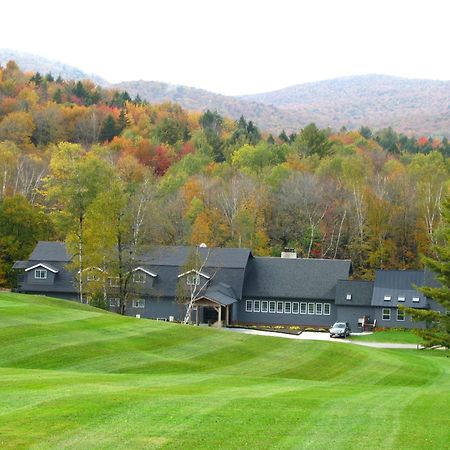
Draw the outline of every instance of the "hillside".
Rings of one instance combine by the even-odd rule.
[[[341,78],[297,85],[271,92],[245,96],[241,98],[271,105],[306,116],[320,126],[338,128],[344,124],[347,128],[357,128],[362,125],[367,125],[374,129],[389,127],[408,134],[419,134],[450,135],[450,81],[441,81],[401,78],[382,75],[367,75]]]
[[[108,82],[100,76],[90,73],[89,74],[77,68],[59,61],[51,60],[38,55],[0,48],[0,65],[4,65],[10,60],[14,60],[23,71],[41,72],[41,74],[52,73],[56,77],[60,75],[63,79],[72,80],[85,80],[89,79],[101,86],[107,86]]]
[[[203,112],[208,109],[217,111],[222,115],[233,118],[237,120],[242,116],[254,122],[263,130],[279,133],[284,128],[289,131],[297,130],[308,123],[308,117],[295,111],[285,111],[271,105],[267,105],[262,103],[214,93],[201,89],[178,85],[174,85],[162,82],[138,80],[119,83],[110,87],[125,90],[133,97],[138,94],[141,98],[153,103],[159,103],[167,101],[176,102],[186,109]]]
[[[380,350],[336,343],[306,342],[237,334],[222,330],[198,328],[119,316],[72,302],[42,297],[0,293],[0,415],[0,445],[2,449],[31,448],[163,448],[177,449],[226,448],[327,448],[331,442],[338,447],[376,449],[380,448],[437,449],[445,448],[448,442],[450,393],[449,360],[442,353],[396,350]]]

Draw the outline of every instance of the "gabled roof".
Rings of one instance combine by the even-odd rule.
[[[30,262],[34,261],[38,261],[69,262],[71,259],[67,252],[65,242],[59,242],[39,241],[36,246],[29,258]]]
[[[237,302],[234,292],[230,285],[221,282],[207,288],[206,292],[198,299],[205,298],[218,304],[223,306],[227,306]]]
[[[47,263],[39,263],[25,269],[25,273],[26,272],[30,271],[39,267],[41,267],[54,273],[58,273],[59,270],[53,266]]]
[[[201,276],[209,280],[211,278],[209,275],[194,269],[187,271],[178,275],[178,278],[180,278],[192,273],[196,273],[196,274]]]
[[[16,261],[13,266],[12,268],[15,269],[26,269],[28,265],[28,262],[26,261]]]
[[[268,257],[254,257],[249,262],[249,271],[246,281],[243,296],[248,297],[315,299],[334,299],[337,280],[348,278],[351,271],[351,260],[335,260]]]
[[[389,307],[396,306],[400,303],[405,306],[412,307],[423,308],[427,306],[427,300],[425,295],[414,288],[414,285],[422,287],[425,283],[424,271],[404,270],[406,271],[396,270],[377,270],[375,276],[374,289],[372,299],[372,305]],[[397,297],[405,297],[405,302],[399,302]],[[420,298],[419,302],[412,302],[413,297]],[[386,296],[391,298],[391,300],[383,300]]]
[[[132,272],[141,271],[154,278],[157,277],[157,274],[145,269],[146,268],[140,267],[138,267],[132,270],[134,271]]]
[[[251,253],[249,249],[235,248],[217,248],[177,246],[171,247],[156,247],[145,253],[140,259],[146,264],[162,266],[174,266],[183,267],[191,254],[198,249],[198,253],[203,262],[206,260],[204,267],[225,268],[245,268],[250,257]]]

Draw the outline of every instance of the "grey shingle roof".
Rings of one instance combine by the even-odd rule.
[[[249,270],[244,289],[244,297],[251,297],[323,299],[334,299],[337,280],[348,278],[351,268],[351,261],[345,260],[303,259],[288,259],[273,257],[255,257],[249,260]]]
[[[15,269],[24,269],[28,267],[29,265],[27,261],[16,261],[13,266],[12,268]]]
[[[205,267],[224,268],[245,268],[251,253],[249,249],[239,248],[199,248],[199,255],[202,260],[206,260]],[[195,249],[195,247],[181,246],[175,246],[171,247],[156,247],[145,253],[142,257],[142,261],[149,265],[168,266],[177,266],[182,267],[186,262],[189,256]]]
[[[59,242],[39,241],[29,258],[29,261],[38,261],[42,262],[46,261],[61,262],[69,262],[71,259],[67,252],[65,242]]]
[[[237,300],[231,286],[221,282],[216,284],[209,287],[208,288],[203,296],[204,297],[216,302],[222,306],[226,306],[237,302]]]
[[[400,304],[409,307],[423,308],[427,307],[427,300],[424,294],[416,290],[413,285],[424,286],[424,271],[419,271],[407,270],[403,271],[397,270],[377,270],[376,273],[372,301],[372,306],[382,306],[391,307]],[[417,302],[411,301],[413,297],[417,297],[421,300]],[[405,297],[405,301],[398,302],[398,297]],[[384,300],[385,296],[391,297],[391,300]]]
[[[374,282],[370,281],[342,280],[339,280],[337,285],[335,305],[362,306],[370,306],[371,304],[373,292]],[[346,300],[347,294],[351,294],[351,300]]]

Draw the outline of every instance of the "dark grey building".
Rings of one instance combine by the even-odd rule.
[[[291,325],[318,327],[329,327],[336,321],[348,321],[354,331],[368,326],[409,328],[425,325],[415,323],[399,309],[398,305],[443,311],[437,304],[420,293],[414,286],[437,284],[431,273],[424,271],[376,271],[375,281],[362,281],[350,280],[352,266],[350,260],[301,259],[290,252],[283,257],[254,257],[249,249],[199,247],[196,251],[201,264],[197,269],[186,270],[186,264],[192,254],[192,247],[176,246],[172,247],[159,247],[142,255],[133,271],[131,282],[133,294],[126,306],[126,314],[135,316],[167,320],[183,320],[186,313],[186,304],[177,302],[177,287],[185,286],[187,291],[195,290],[192,318],[195,322],[217,323]],[[28,261],[17,261],[14,266],[18,273],[18,292],[34,293],[74,300],[78,298],[74,274],[66,267],[71,259],[66,250],[65,244],[57,242],[39,242]],[[86,281],[101,282],[111,310],[115,310],[118,305],[116,280],[94,267],[93,273]]]

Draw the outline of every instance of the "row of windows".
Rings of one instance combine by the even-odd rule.
[[[398,302],[405,302],[405,296],[398,296],[397,299]],[[392,296],[388,295],[385,295],[384,297],[384,301],[390,301],[392,300]],[[412,301],[415,302],[420,302],[420,297],[412,297]]]
[[[389,308],[383,308],[382,311],[382,320],[391,320],[391,309]],[[402,309],[397,309],[396,318],[397,321],[405,321],[405,311],[401,310]]]
[[[144,308],[145,306],[145,299],[133,299],[132,302],[132,307],[135,308]],[[110,297],[109,302],[110,307],[119,307],[120,305],[120,299],[118,298],[111,298]]]
[[[277,313],[292,314],[324,315],[331,315],[331,303],[317,303],[295,302],[272,301],[260,300],[246,300],[245,308],[247,312]]]

